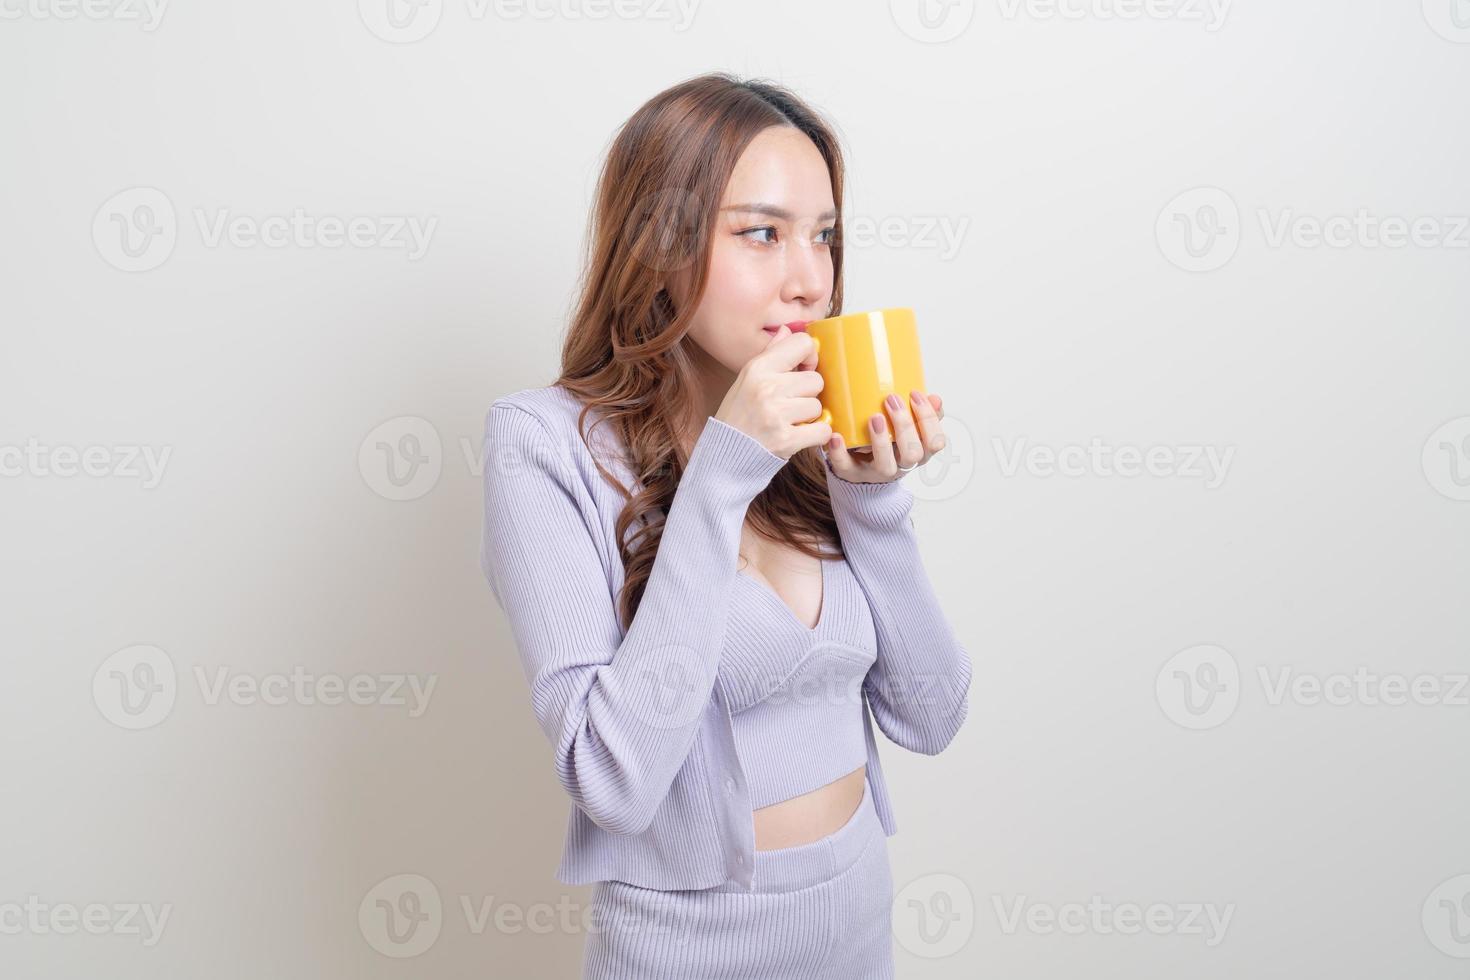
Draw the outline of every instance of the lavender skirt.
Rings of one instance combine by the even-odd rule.
[[[865,777],[863,801],[848,822],[829,836],[795,847],[754,851],[753,891],[747,892],[731,882],[700,891],[644,889],[621,881],[600,881],[593,885],[590,929],[584,952],[582,980],[826,980],[891,980],[894,976],[891,923],[893,884],[886,840]]]

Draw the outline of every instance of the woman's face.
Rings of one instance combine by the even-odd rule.
[[[792,126],[771,126],[756,136],[741,155],[730,177],[715,225],[707,286],[694,315],[689,335],[710,359],[734,376],[769,344],[772,333],[763,328],[826,317],[832,292],[834,275],[830,243],[834,233],[836,211],[827,164],[812,140]]]

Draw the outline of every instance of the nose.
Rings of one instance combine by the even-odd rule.
[[[783,304],[807,307],[818,307],[826,303],[831,287],[832,268],[830,252],[807,243],[801,243],[785,250],[785,274],[782,289]]]

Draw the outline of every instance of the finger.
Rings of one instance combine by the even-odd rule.
[[[834,432],[829,441],[824,447],[831,470],[838,476],[851,482],[858,482],[856,478],[857,466],[840,433]]]
[[[897,465],[907,467],[915,465],[924,459],[925,449],[912,412],[905,403],[905,399],[895,393],[885,400],[885,407],[892,418],[893,432]],[[893,402],[897,402],[897,408],[894,407]]]
[[[814,397],[793,397],[784,399],[783,405],[792,424],[796,425],[811,424],[819,424],[823,410],[823,406],[820,400]],[[820,444],[826,441],[825,436],[815,444]],[[831,435],[830,430],[827,435]]]
[[[811,337],[802,331],[803,335],[807,336],[809,340],[813,341],[810,345],[811,349],[810,353],[802,359],[798,367],[799,371],[811,372],[815,372],[818,362],[818,358],[817,345]]]
[[[929,394],[928,397],[937,414],[941,420],[944,416],[944,411],[942,405],[942,399],[937,394]]]
[[[794,425],[799,449],[825,446],[834,433],[831,424],[819,420],[808,422],[804,421]]]
[[[938,415],[930,399],[923,392],[915,391],[911,396],[925,458],[941,450],[945,443],[945,438]]]
[[[892,435],[884,413],[880,413],[870,417],[869,422],[872,444],[872,469],[885,476],[890,476],[897,471]]]
[[[824,389],[825,380],[821,374],[814,371],[794,371],[781,374],[777,380],[777,388],[784,396],[816,396]]]
[[[872,473],[870,458],[863,450],[853,450],[849,449],[840,433],[834,432],[826,447],[827,455],[832,471],[841,478],[852,483],[875,482],[864,475]]]
[[[775,333],[771,341],[759,357],[765,359],[775,371],[790,371],[797,368],[810,358],[816,363],[812,355],[812,338],[803,332],[793,333],[783,325]]]

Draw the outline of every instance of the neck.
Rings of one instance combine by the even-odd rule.
[[[692,451],[692,447],[709,418],[717,413],[737,375],[710,356],[696,343],[690,340],[688,348],[695,371],[697,395],[692,417],[686,425],[685,445],[686,451]]]

